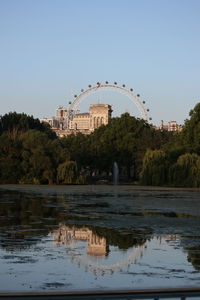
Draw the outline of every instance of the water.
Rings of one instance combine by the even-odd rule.
[[[7,291],[60,291],[81,290],[150,288],[200,286],[200,192],[196,190],[152,190],[121,186],[63,186],[59,187],[49,186],[0,186],[0,292]]]

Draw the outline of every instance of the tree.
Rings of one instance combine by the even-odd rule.
[[[170,140],[172,135],[166,132],[162,132],[155,129],[145,121],[131,116],[127,112],[119,117],[111,119],[108,125],[102,126],[94,131],[90,136],[90,149],[92,166],[96,169],[107,172],[111,171],[115,160],[118,164],[122,174],[122,170],[126,180],[130,178],[137,180],[142,167],[142,160],[147,148],[158,149],[165,143]]]
[[[200,156],[194,153],[193,154],[187,153],[182,155],[178,158],[178,159],[176,164],[171,167],[170,175],[171,179],[171,183],[176,186],[189,187],[200,187]]]
[[[140,176],[140,180],[142,184],[149,185],[166,185],[167,182],[168,184],[168,167],[167,158],[165,152],[161,150],[147,150],[147,151],[144,157],[143,162],[142,170]]]
[[[71,184],[76,183],[77,177],[77,166],[76,162],[72,161],[65,161],[65,162],[61,164],[58,166],[57,175],[57,179],[58,183],[69,184]]]
[[[190,114],[190,119],[185,121],[185,123],[183,129],[181,133],[182,142],[187,148],[188,152],[195,152],[199,154],[200,154],[200,103],[198,103],[194,108],[194,109],[190,111],[189,116]]]
[[[0,136],[3,132],[7,132],[7,134],[11,137],[15,139],[20,135],[25,132],[31,129],[34,129],[43,132],[45,132],[50,139],[54,139],[56,138],[56,134],[52,131],[48,123],[40,123],[39,119],[34,119],[33,116],[29,116],[23,113],[10,112],[10,113],[3,115],[5,116],[0,116]]]
[[[22,172],[21,157],[20,152],[21,154],[21,149],[22,145],[21,144],[18,140],[14,140],[5,134],[0,135],[0,183],[18,183],[19,180]]]
[[[69,155],[69,159],[76,162],[79,169],[86,167],[90,163],[90,159],[89,154],[90,153],[89,140],[88,136],[79,133],[76,135],[72,134],[68,136],[61,138],[60,141],[61,145]],[[65,161],[67,158],[64,159],[64,160]]]
[[[53,166],[52,158],[49,149],[49,140],[48,135],[44,133],[36,130],[29,130],[21,136],[21,139],[23,148],[22,153],[22,157],[23,163],[22,163],[24,174],[20,181],[22,183],[53,183],[56,175]]]

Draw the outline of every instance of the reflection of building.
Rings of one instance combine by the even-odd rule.
[[[84,134],[89,134],[102,125],[107,125],[112,113],[112,109],[110,105],[106,104],[91,104],[89,108],[89,113],[77,113],[69,118],[68,117],[69,111],[61,106],[56,109],[56,117],[49,119],[41,119],[42,122],[46,122],[50,124],[51,128],[55,131],[58,136],[63,136],[71,134],[80,132]]]
[[[87,254],[92,255],[107,255],[109,248],[106,239],[95,234],[90,231],[89,236],[87,248]]]
[[[56,241],[56,244],[65,244],[65,245],[69,244],[74,240],[83,240],[87,241],[87,253],[88,255],[101,256],[105,256],[107,255],[109,251],[109,247],[107,242],[105,238],[93,233],[89,228],[85,227],[81,228],[74,227],[69,227],[65,225],[61,225],[58,230],[58,231],[54,232],[53,235]]]
[[[166,242],[173,245],[174,241],[176,241],[179,237],[180,239],[179,235],[173,234],[169,235],[167,235],[157,236],[157,240],[159,244],[160,246],[164,240]]]

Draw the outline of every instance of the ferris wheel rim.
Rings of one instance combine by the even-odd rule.
[[[123,94],[129,98],[135,104],[143,119],[148,122],[148,121],[152,119],[148,116],[149,109],[146,109],[144,105],[146,101],[142,101],[140,100],[140,96],[139,94],[135,94],[133,93],[133,89],[131,87],[130,89],[126,88],[125,84],[121,85],[117,84],[117,82],[111,83],[107,83],[109,82],[103,83],[97,82],[97,84],[95,85],[88,85],[88,88],[84,89],[81,89],[81,91],[78,95],[74,95],[74,100],[71,102],[69,102],[69,111],[73,114],[76,110],[78,106],[82,101],[85,98],[91,94],[92,94],[101,90],[113,90],[122,94]]]

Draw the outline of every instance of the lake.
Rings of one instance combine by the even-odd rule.
[[[29,291],[65,291],[84,290],[133,289],[177,287],[198,287],[200,283],[200,190],[141,187],[135,186],[110,186],[106,185],[88,186],[40,186],[18,185],[1,185],[0,190],[0,292]]]

